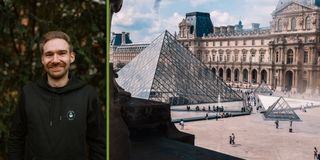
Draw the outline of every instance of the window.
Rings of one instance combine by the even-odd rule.
[[[261,39],[261,45],[264,45],[264,39]]]
[[[238,41],[236,39],[235,41],[235,46],[239,45],[238,44]]]
[[[264,53],[261,53],[260,58],[260,62],[263,62],[265,56]]]
[[[205,60],[204,61],[208,62],[209,58],[209,51],[206,51],[205,56]]]
[[[311,20],[310,16],[307,16],[306,19],[306,29],[309,30],[311,29]]]
[[[222,41],[220,41],[220,46],[222,46]]]
[[[246,54],[243,54],[243,62],[246,62]]]
[[[293,62],[293,53],[292,49],[289,49],[287,52],[287,64],[292,64]]]
[[[231,61],[230,60],[230,54],[227,54],[227,62]]]
[[[235,56],[235,62],[239,61],[238,60],[238,53],[236,53]]]
[[[255,45],[255,40],[253,38],[252,43],[252,45]]]
[[[219,60],[220,62],[223,61],[223,54],[219,54]]]
[[[304,58],[303,62],[306,63],[308,63],[308,52],[306,50],[304,53]]]
[[[246,45],[246,40],[243,40],[243,45]]]
[[[282,22],[280,18],[278,21],[277,27],[277,31],[282,31]]]
[[[294,31],[296,30],[296,20],[294,16],[291,20],[291,30]]]
[[[213,46],[215,46],[215,42],[213,40]]]
[[[212,61],[215,61],[215,56],[217,55],[213,55],[212,57]]]
[[[197,52],[196,58],[201,61],[201,51],[199,49]]]
[[[279,52],[276,52],[276,62],[279,62]]]
[[[190,28],[190,32],[188,33],[193,34],[194,30],[194,26],[191,26]]]
[[[208,42],[206,42],[206,46],[208,46]]]
[[[231,45],[230,44],[229,40],[228,42],[227,40],[227,46]]]

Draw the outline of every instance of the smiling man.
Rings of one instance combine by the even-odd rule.
[[[105,149],[106,144],[105,123],[97,94],[94,88],[73,76],[69,72],[70,66],[75,60],[75,56],[69,35],[60,31],[52,31],[45,34],[40,42],[41,60],[45,73],[40,79],[23,87],[11,129],[8,148],[8,154],[9,160],[102,160],[106,160]]]

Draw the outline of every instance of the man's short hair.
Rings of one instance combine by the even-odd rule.
[[[50,31],[43,35],[40,41],[39,48],[40,46],[40,52],[43,53],[43,48],[46,42],[53,39],[62,39],[66,41],[69,45],[69,51],[72,52],[73,52],[73,48],[70,37],[65,33],[61,31]]]

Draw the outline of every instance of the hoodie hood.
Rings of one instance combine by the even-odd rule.
[[[77,89],[81,88],[86,85],[86,82],[82,81],[83,80],[78,79],[70,74],[69,75],[69,80],[67,84],[65,86],[61,87],[53,87],[48,84],[47,75],[48,74],[43,74],[43,76],[36,82],[38,86],[50,92],[58,94],[63,94]]]

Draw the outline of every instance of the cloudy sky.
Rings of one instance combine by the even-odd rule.
[[[241,20],[245,28],[251,28],[251,23],[260,23],[260,27],[268,27],[272,18],[271,13],[276,7],[278,0],[124,0],[122,8],[119,12],[113,15],[111,32],[121,33],[122,32],[129,32],[131,40],[135,43],[139,43],[150,42],[166,29],[173,34],[178,31],[178,25],[188,12],[209,12],[214,26],[229,25],[237,24]]]

